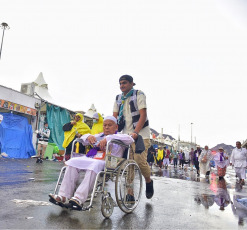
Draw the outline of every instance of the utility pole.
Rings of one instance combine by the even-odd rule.
[[[10,28],[7,23],[3,22],[3,24],[2,22],[0,26],[3,30],[2,39],[0,51],[0,58],[1,60],[2,47],[3,43],[4,35],[5,30],[10,29]]]
[[[178,132],[178,136],[177,149],[179,152],[179,148],[180,136],[180,125],[179,123]]]
[[[191,123],[191,144],[192,142],[192,127],[193,123]]]

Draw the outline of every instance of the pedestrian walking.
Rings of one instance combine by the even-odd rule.
[[[225,176],[226,172],[226,169],[229,164],[229,162],[228,155],[225,153],[223,148],[221,147],[220,146],[217,152],[213,158],[215,162],[217,169],[217,173],[220,179],[221,179]]]
[[[165,147],[164,146],[164,151],[163,149],[164,153],[163,164],[166,169],[169,165],[171,163],[169,162],[170,154],[170,150]]]
[[[150,131],[149,122],[147,116],[147,111],[146,96],[141,90],[137,90],[133,88],[135,84],[132,77],[129,75],[124,75],[119,78],[120,89],[122,92],[122,94],[117,95],[115,101],[113,111],[113,116],[118,119],[119,132],[121,129],[123,134],[128,134],[132,136],[137,141],[138,136],[141,135],[144,141],[145,149],[141,154],[135,153],[135,143],[132,144],[130,150],[130,157],[134,158],[140,168],[141,172],[145,179],[146,183],[146,198],[151,199],[154,192],[153,185],[153,181],[150,177],[151,175],[151,171],[149,166],[147,162],[147,153],[150,146]]]
[[[183,151],[184,150],[180,150],[179,157],[179,165],[181,168],[181,165],[183,170],[183,168],[185,159],[185,155]]]
[[[200,176],[199,160],[199,156],[200,156],[202,150],[201,149],[199,145],[198,145],[195,151],[194,152],[194,156],[193,160],[195,167],[197,171],[197,176]]]
[[[245,183],[244,179],[246,179],[246,175],[247,157],[247,151],[246,149],[241,147],[241,142],[237,141],[236,144],[236,149],[235,147],[232,151],[230,162],[230,165],[234,165],[235,170],[236,174],[236,176],[241,180],[239,181],[243,186]]]
[[[161,169],[163,165],[164,151],[161,146],[160,146],[158,150],[157,159],[157,163],[160,169]]]
[[[148,150],[147,161],[151,167],[152,170],[152,166],[155,161],[156,161],[155,156],[155,150],[153,146],[151,144],[151,146]]]
[[[207,179],[209,176],[211,167],[210,166],[210,162],[212,158],[212,154],[207,145],[206,145],[202,151],[199,157],[199,164],[200,172],[206,175],[205,176]]]
[[[191,148],[191,150],[189,154],[190,160],[190,164],[191,170],[193,170],[194,160],[193,162],[194,154],[194,148]]]
[[[177,167],[178,157],[178,152],[176,151],[174,151],[172,155],[173,159],[174,168]]]
[[[44,155],[46,151],[46,147],[47,148],[50,135],[50,129],[48,127],[48,123],[45,123],[44,126],[44,128],[38,131],[37,138],[38,136],[38,145],[37,149],[38,155],[37,155],[38,157],[36,163],[42,163],[44,158]]]

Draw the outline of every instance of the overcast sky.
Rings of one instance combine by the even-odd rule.
[[[191,141],[191,122],[193,139],[203,146],[207,144],[210,148],[222,142],[234,145],[236,140],[244,141],[247,137],[247,109],[245,105],[247,96],[246,88],[247,78],[247,4],[245,0],[129,0],[122,1],[114,0],[93,0],[89,1],[81,0],[0,0],[0,23],[5,22],[9,24],[10,30],[5,31],[2,55],[0,62],[0,84],[20,91],[21,83],[27,83],[35,80],[41,71],[49,88],[50,93],[58,104],[73,110],[80,110],[87,111],[93,102],[98,112],[108,115],[112,113],[113,104],[116,94],[120,93],[118,80],[121,75],[126,74],[132,75],[136,84],[135,88],[143,91],[147,95],[148,114],[150,126],[160,133],[162,127],[165,133],[177,138],[179,124],[181,140]]]

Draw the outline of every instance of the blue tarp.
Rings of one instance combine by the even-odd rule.
[[[17,115],[10,113],[1,113],[4,117],[2,122],[0,125],[0,138],[1,152],[7,153],[9,158],[28,158],[36,154],[35,150],[32,143],[32,134],[33,134],[31,125],[28,122],[27,118]]]
[[[49,140],[50,143],[54,143],[58,146],[60,150],[63,150],[64,148],[62,146],[64,140],[64,136],[63,125],[69,122],[70,122],[70,116],[69,111],[60,107],[52,105],[46,104],[47,108],[47,119],[49,128],[51,132]]]

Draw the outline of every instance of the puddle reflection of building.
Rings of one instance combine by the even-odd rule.
[[[226,183],[225,179],[223,178],[218,181],[216,194],[214,199],[216,204],[220,207],[220,210],[224,210],[226,206],[228,206],[231,200],[230,201],[230,197],[229,194],[227,190]]]

